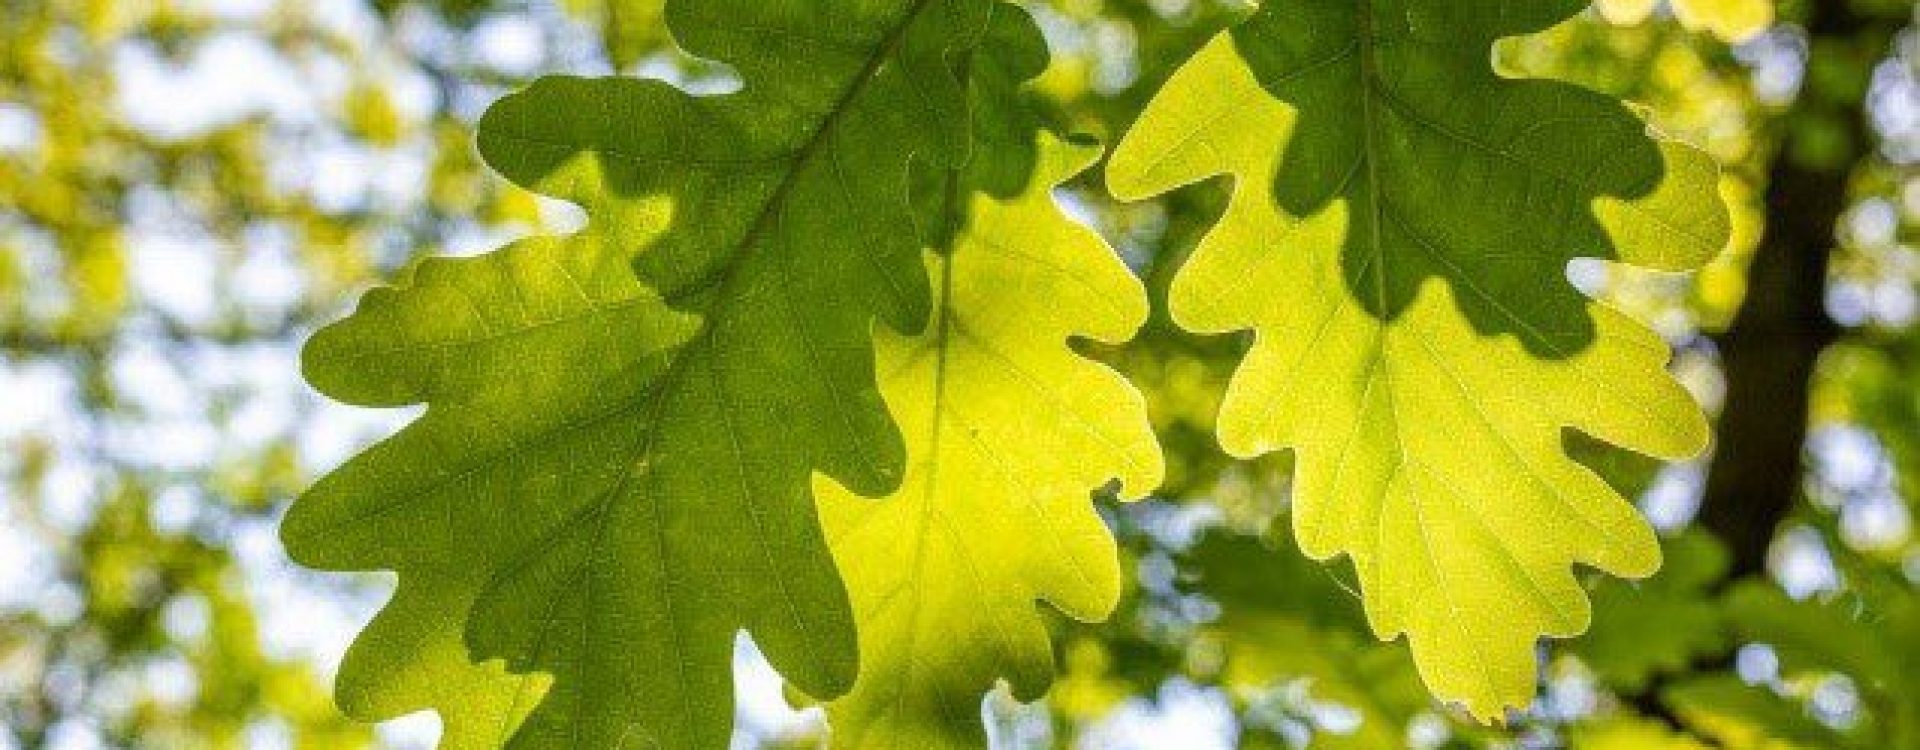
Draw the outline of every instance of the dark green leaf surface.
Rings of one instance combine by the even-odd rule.
[[[656,81],[549,78],[494,105],[481,124],[481,153],[515,183],[586,207],[592,225],[574,238],[529,240],[479,259],[428,262],[409,283],[370,295],[354,316],[316,336],[307,352],[308,379],[332,397],[365,406],[428,403],[425,417],[324,479],[294,506],[283,533],[296,560],[329,570],[398,570],[400,591],[349,653],[338,690],[350,713],[376,719],[428,707],[443,713],[447,747],[723,748],[730,737],[734,634],[745,629],[786,677],[814,696],[835,697],[854,682],[857,658],[852,612],[820,531],[809,485],[818,472],[867,497],[891,492],[903,476],[904,447],[876,389],[871,332],[877,323],[905,333],[921,330],[931,305],[908,188],[914,167],[955,168],[968,158],[968,102],[949,60],[980,42],[995,13],[1016,11],[993,0],[675,0],[665,10],[675,37],[690,53],[734,64],[746,85],[738,94],[694,98]]]

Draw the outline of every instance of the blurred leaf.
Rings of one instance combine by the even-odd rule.
[[[1723,578],[1729,562],[1724,547],[1710,536],[1696,531],[1674,539],[1665,546],[1665,564],[1658,574],[1642,582],[1605,580],[1592,591],[1594,623],[1587,633],[1566,643],[1565,649],[1585,662],[1608,686],[1627,693],[1641,692],[1655,675],[1685,671],[1698,658],[1723,651],[1728,643],[1721,613],[1710,589]]]
[[[663,18],[666,0],[601,0],[603,19],[603,34],[610,59],[618,70],[635,64],[640,58],[665,42]]]
[[[1699,678],[1678,684],[1665,691],[1664,698],[1688,724],[1730,750],[1774,750],[1855,747],[1853,743],[1810,717],[1802,708],[1762,687],[1749,686],[1730,674]]]
[[[1757,581],[1742,582],[1727,595],[1728,619],[1744,638],[1769,645],[1779,657],[1781,671],[1790,678],[1838,673],[1852,680],[1862,698],[1855,734],[1878,739],[1855,741],[1856,746],[1912,747],[1920,743],[1920,621],[1920,599],[1906,580],[1879,582],[1863,578],[1853,581],[1857,591],[1837,601],[1793,600],[1775,586]]]
[[[1709,746],[1695,738],[1675,732],[1658,722],[1629,716],[1623,716],[1581,724],[1570,732],[1568,746],[1574,750],[1708,750]]]
[[[1211,637],[1222,640],[1225,652],[1223,681],[1238,698],[1255,706],[1289,685],[1300,685],[1305,701],[1338,705],[1357,713],[1357,725],[1344,731],[1315,732],[1310,748],[1375,748],[1398,746],[1414,716],[1430,708],[1431,702],[1405,652],[1379,643],[1368,632],[1359,602],[1329,570],[1303,557],[1292,545],[1269,545],[1255,538],[1215,530],[1203,537],[1181,560],[1191,591],[1202,592],[1220,606],[1220,616],[1206,628]],[[1311,705],[1289,705],[1281,708],[1306,713]]]
[[[1725,42],[1732,43],[1746,42],[1768,29],[1775,20],[1774,0],[1673,0],[1674,13],[1687,28],[1706,30]]]

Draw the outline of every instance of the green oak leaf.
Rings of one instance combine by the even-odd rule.
[[[920,335],[878,334],[875,341],[883,397],[907,436],[907,479],[887,501],[877,504],[824,477],[816,481],[823,523],[854,603],[861,632],[861,675],[849,695],[827,704],[834,747],[982,747],[981,698],[1002,677],[1024,698],[1036,698],[1052,680],[1052,655],[1035,602],[1045,600],[1083,620],[1106,617],[1121,592],[1117,548],[1090,503],[1093,492],[1115,479],[1136,493],[1159,483],[1164,468],[1139,394],[1114,373],[1077,355],[1068,345],[1072,336],[1124,342],[1144,323],[1149,308],[1144,288],[1097,235],[1065,218],[1050,191],[1098,160],[1101,148],[1064,141],[1041,128],[1037,108],[1020,87],[1048,65],[1046,42],[1025,16],[1000,15],[982,52],[958,59],[973,105],[974,158],[961,169],[924,170],[915,176],[928,274],[936,291],[932,325]]]
[[[824,526],[852,597],[860,630],[862,671],[851,693],[827,705],[835,748],[985,748],[980,700],[1003,676],[1021,701],[1043,696],[1052,678],[1053,657],[1046,626],[1034,604],[1045,600],[1078,620],[1101,620],[1120,597],[1121,574],[1114,540],[1090,503],[1094,492],[1117,478],[1129,498],[1156,487],[1164,470],[1140,394],[1110,369],[1081,357],[1068,344],[1077,335],[1115,344],[1127,340],[1148,318],[1146,290],[1097,234],[1065,218],[1049,190],[1097,161],[1100,147],[1067,144],[1042,134],[1036,168],[1027,187],[1006,200],[975,191],[966,201],[963,224],[946,249],[927,252],[926,264],[936,287],[934,322],[920,336],[876,335],[882,393],[908,439],[908,465],[902,489],[878,504],[823,479],[817,485]]]
[[[1720,250],[1729,232],[1713,163],[1695,150],[1649,138],[1644,124],[1616,101],[1561,82],[1501,79],[1491,68],[1491,45],[1500,37],[1537,31],[1580,10],[1582,0],[1270,0],[1177,71],[1120,145],[1109,169],[1110,184],[1123,199],[1143,198],[1218,175],[1235,178],[1228,211],[1172,284],[1170,310],[1182,327],[1201,332],[1255,331],[1254,343],[1223,404],[1218,432],[1226,449],[1243,458],[1291,448],[1297,461],[1295,528],[1303,550],[1316,559],[1348,554],[1363,585],[1371,627],[1383,638],[1406,634],[1427,686],[1485,719],[1530,702],[1538,637],[1577,635],[1589,622],[1589,605],[1570,568],[1576,562],[1624,576],[1647,576],[1659,566],[1657,539],[1631,506],[1562,449],[1567,428],[1652,456],[1675,459],[1698,454],[1708,437],[1700,411],[1663,370],[1669,350],[1656,336],[1622,314],[1579,295],[1563,276],[1570,258],[1594,257],[1674,272],[1696,267]]]
[[[905,447],[877,388],[872,335],[876,321],[902,333],[922,330],[932,305],[909,188],[916,168],[956,168],[969,158],[968,97],[949,60],[980,43],[995,16],[1018,12],[996,0],[670,0],[666,21],[688,53],[734,64],[746,85],[735,94],[695,98],[654,80],[548,78],[495,104],[480,124],[479,147],[491,166],[522,186],[584,206],[592,224],[576,237],[528,240],[478,259],[430,261],[398,288],[371,293],[352,317],[317,334],[305,353],[308,380],[338,400],[368,406],[429,405],[421,419],[318,482],[291,510],[282,531],[292,556],[317,569],[398,571],[396,596],[356,642],[342,667],[338,697],[352,715],[376,720],[430,707],[443,714],[446,748],[726,748],[733,714],[730,667],[736,634],[744,629],[790,681],[814,695],[837,696],[853,685],[858,657],[853,611],[824,540],[810,487],[817,472],[869,497],[895,491],[904,474]]]

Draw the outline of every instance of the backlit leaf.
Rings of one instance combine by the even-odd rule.
[[[1022,701],[1038,699],[1052,680],[1053,653],[1035,602],[1046,601],[1081,621],[1102,619],[1114,608],[1122,586],[1114,540],[1090,504],[1093,492],[1117,478],[1125,496],[1134,497],[1157,486],[1164,468],[1139,394],[1115,373],[1076,354],[1067,344],[1071,336],[1123,343],[1147,320],[1146,290],[1096,234],[1065,219],[1049,189],[1092,164],[1101,150],[1041,137],[1038,167],[1020,193],[1006,200],[978,193],[967,199],[963,226],[947,248],[927,252],[927,268],[936,287],[934,323],[917,337],[880,333],[877,343],[882,392],[908,440],[908,469],[901,490],[878,504],[822,480],[822,518],[853,599],[860,630],[862,673],[851,694],[828,705],[834,748],[982,748],[987,741],[980,722],[981,698],[1003,677]]]
[[[1550,81],[1501,79],[1490,67],[1491,45],[1500,37],[1541,30],[1581,9],[1575,0],[1274,0],[1205,47],[1170,80],[1119,147],[1108,174],[1122,198],[1143,198],[1221,174],[1235,178],[1229,210],[1173,284],[1170,303],[1176,322],[1198,332],[1255,331],[1253,347],[1227,394],[1218,429],[1225,448],[1244,458],[1284,449],[1296,451],[1295,528],[1303,550],[1313,557],[1352,556],[1377,634],[1408,636],[1423,678],[1434,692],[1488,718],[1531,700],[1536,639],[1582,632],[1590,605],[1569,568],[1577,562],[1623,576],[1648,576],[1659,564],[1654,534],[1628,503],[1565,453],[1563,432],[1571,428],[1624,448],[1670,459],[1696,455],[1706,442],[1706,424],[1688,395],[1663,371],[1669,350],[1656,336],[1622,314],[1581,296],[1563,276],[1570,258],[1594,257],[1676,272],[1698,266],[1720,250],[1729,232],[1711,160],[1687,147],[1656,141],[1623,105],[1589,91]]]
[[[858,661],[852,610],[820,529],[810,486],[818,472],[865,496],[885,495],[900,486],[906,451],[875,383],[873,327],[920,331],[932,307],[909,188],[912,170],[963,165],[970,145],[966,95],[949,61],[979,43],[995,14],[1017,12],[995,0],[671,0],[665,10],[674,38],[693,54],[734,64],[745,86],[735,94],[695,98],[657,81],[550,77],[495,104],[481,124],[479,147],[491,165],[521,186],[583,205],[592,224],[573,238],[529,240],[478,259],[428,262],[410,282],[369,295],[354,316],[316,336],[307,350],[308,379],[336,399],[367,406],[429,405],[423,418],[319,482],[293,509],[282,532],[296,560],[329,570],[397,570],[401,581],[395,598],[358,640],[341,670],[339,697],[353,715],[376,719],[432,707],[445,719],[445,747],[725,748],[730,740],[734,636],[744,629],[792,683],[816,696],[835,697],[852,686]]]

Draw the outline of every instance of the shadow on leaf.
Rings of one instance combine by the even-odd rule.
[[[447,747],[726,747],[731,733],[733,643],[743,629],[790,681],[813,696],[838,696],[853,684],[857,659],[852,610],[821,533],[809,483],[818,472],[867,497],[894,491],[903,475],[904,447],[876,388],[872,333],[876,322],[905,333],[923,329],[931,306],[920,214],[910,193],[917,171],[951,171],[978,160],[969,112],[980,104],[957,63],[979,46],[1023,45],[981,51],[1005,73],[1036,74],[1046,55],[1029,17],[995,0],[935,0],[855,7],[835,1],[674,0],[667,21],[688,53],[735,64],[747,86],[736,94],[695,98],[657,81],[550,77],[497,103],[481,122],[480,148],[490,165],[521,186],[584,206],[593,223],[577,236],[530,239],[479,258],[429,261],[397,288],[370,293],[354,316],[319,333],[305,351],[307,378],[332,397],[364,405],[430,404],[424,417],[319,482],[291,511],[282,532],[296,560],[326,569],[398,571],[396,597],[356,642],[341,671],[339,698],[349,713],[377,719],[430,707],[443,714]],[[1030,148],[995,157],[1005,185],[1023,186],[1035,160]]]

